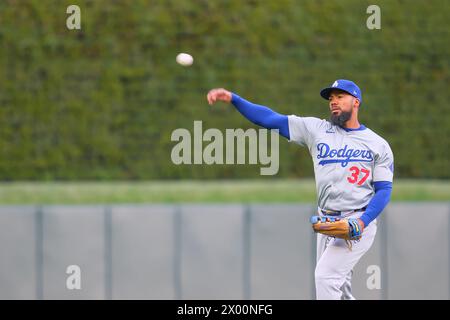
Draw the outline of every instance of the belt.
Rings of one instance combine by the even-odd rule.
[[[320,209],[322,213],[322,214],[332,216],[340,216],[342,212],[340,211],[330,210],[326,210]],[[367,207],[366,205],[365,207],[357,209],[350,211],[345,211],[348,212],[349,214],[351,213],[363,211],[365,211]]]

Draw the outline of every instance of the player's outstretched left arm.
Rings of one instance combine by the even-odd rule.
[[[208,103],[211,105],[218,101],[229,103],[231,102],[242,115],[255,124],[268,129],[278,129],[280,134],[289,140],[290,138],[288,120],[287,116],[278,113],[265,106],[252,103],[242,98],[236,94],[222,88],[216,88],[218,89],[213,89],[208,92],[207,97]]]

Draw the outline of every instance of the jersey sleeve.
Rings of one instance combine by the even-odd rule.
[[[375,159],[373,177],[373,182],[382,181],[386,181],[391,182],[393,181],[394,163],[394,157],[391,149],[386,142],[383,147],[383,150],[377,159],[376,157]]]
[[[290,142],[294,142],[300,145],[305,146],[310,146],[314,140],[315,135],[320,126],[324,125],[324,120],[312,117],[300,117],[293,115],[288,115],[288,121],[290,137]]]

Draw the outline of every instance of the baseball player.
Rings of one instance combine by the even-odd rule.
[[[340,78],[330,86],[321,90],[320,95],[329,102],[330,120],[323,120],[312,117],[287,116],[275,112],[267,107],[249,102],[236,94],[222,88],[210,90],[207,95],[208,104],[213,105],[216,101],[231,102],[242,115],[252,122],[265,128],[279,130],[279,134],[293,142],[308,148],[313,161],[318,199],[318,220],[322,219],[325,223],[312,225],[317,234],[317,259],[315,273],[316,299],[354,299],[351,290],[351,277],[354,266],[369,249],[373,243],[377,228],[376,218],[383,210],[390,200],[393,177],[393,154],[389,145],[384,139],[358,121],[358,114],[362,101],[361,90],[354,82]],[[337,221],[347,228],[344,233],[349,236],[343,237],[332,232],[322,231]],[[320,225],[326,228],[315,227]]]

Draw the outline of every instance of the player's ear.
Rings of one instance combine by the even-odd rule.
[[[359,109],[360,104],[360,100],[357,98],[355,98],[354,106],[358,108]]]

